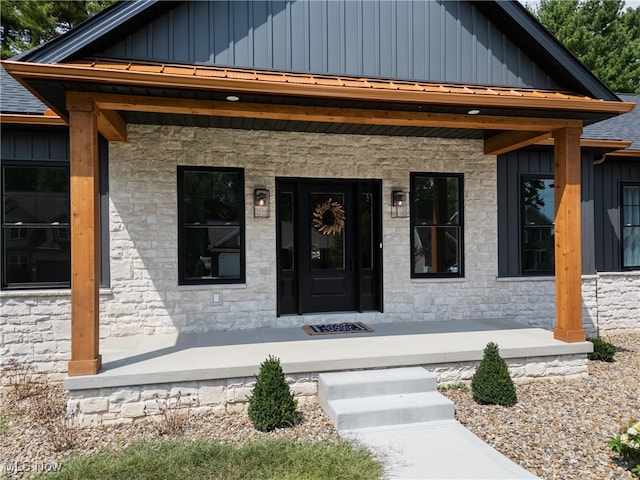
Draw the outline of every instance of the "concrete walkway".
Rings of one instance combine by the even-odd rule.
[[[538,478],[510,460],[485,443],[455,420],[439,421],[396,426],[344,431],[339,432],[345,438],[356,441],[381,454],[387,465],[387,479],[422,479],[471,480],[508,479],[521,480]]]

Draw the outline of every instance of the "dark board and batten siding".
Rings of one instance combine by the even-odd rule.
[[[596,215],[595,220],[596,249],[595,254],[597,271],[609,272],[622,271],[621,231],[622,227],[621,216],[621,186],[626,183],[640,183],[640,162],[636,159],[630,159],[607,157],[604,163],[594,166],[594,175],[595,195],[594,199]]]
[[[554,171],[553,162],[553,153],[551,149],[540,150],[530,149],[526,149],[498,156],[497,171],[498,193],[498,268],[499,276],[510,277],[522,275],[521,261],[521,204],[520,191],[521,177],[526,176],[536,176],[553,178]],[[581,219],[582,241],[582,274],[593,274],[595,270],[594,255],[594,206],[593,195],[594,189],[593,154],[583,153],[582,157],[581,180]]]
[[[365,0],[346,0],[232,1],[184,2],[102,52],[101,56],[184,64],[202,64],[323,74],[404,79],[408,80],[546,88],[558,88],[557,84],[501,31],[498,25],[492,22],[470,3],[464,2]]]

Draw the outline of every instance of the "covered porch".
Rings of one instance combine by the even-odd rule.
[[[81,423],[132,421],[145,415],[145,408],[157,408],[158,402],[187,405],[196,409],[240,410],[244,408],[260,363],[271,355],[279,358],[292,391],[300,401],[315,401],[318,374],[322,372],[420,366],[436,373],[440,384],[470,381],[488,341],[497,343],[515,381],[525,382],[543,378],[575,378],[587,375],[587,353],[593,351],[591,342],[566,342],[554,339],[553,332],[538,328],[532,328],[504,319],[489,320],[465,320],[368,324],[373,332],[319,335],[309,335],[302,327],[284,328],[262,328],[231,331],[110,338],[102,341],[103,368],[97,375],[68,377],[63,384],[69,392],[70,408],[77,410]]]

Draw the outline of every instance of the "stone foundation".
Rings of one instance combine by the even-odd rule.
[[[128,423],[142,420],[149,416],[156,415],[164,406],[173,407],[180,405],[195,413],[218,413],[244,411],[247,407],[247,398],[256,382],[254,377],[134,386],[129,386],[76,390],[69,391],[68,411],[77,413],[77,422],[82,426]],[[588,373],[587,366],[587,355],[569,355],[505,359],[514,382],[523,383],[546,379],[568,379],[586,377]],[[472,361],[427,365],[423,366],[437,374],[439,384],[466,382],[471,380],[479,361]],[[299,403],[316,402],[318,373],[286,375],[286,380]]]

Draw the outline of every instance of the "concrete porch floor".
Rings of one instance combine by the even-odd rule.
[[[489,341],[497,343],[504,359],[587,354],[593,350],[591,342],[565,343],[554,339],[551,331],[521,325],[507,319],[385,323],[370,324],[374,332],[310,336],[301,327],[283,328],[261,328],[236,331],[120,337],[113,337],[101,341],[103,368],[97,375],[69,377],[64,380],[64,387],[69,390],[76,390],[223,379],[255,376],[262,362],[270,355],[278,357],[286,374],[409,366],[478,361],[482,358],[484,348]]]

